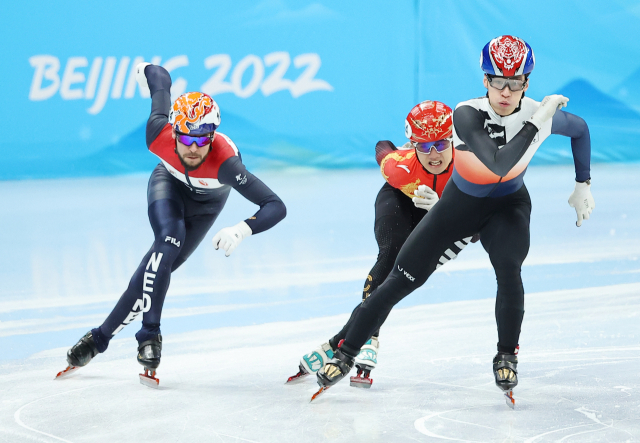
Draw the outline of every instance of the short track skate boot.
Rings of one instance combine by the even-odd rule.
[[[67,361],[70,366],[82,367],[85,366],[99,353],[91,331],[88,331],[67,353]]]
[[[139,344],[138,350],[137,361],[144,366],[145,373],[140,375],[140,379],[141,383],[147,386],[157,388],[159,384],[159,379],[155,378],[156,370],[160,363],[162,344],[162,337],[159,333],[155,339],[147,340]]]
[[[89,331],[71,348],[68,350],[66,359],[68,363],[68,367],[56,375],[55,380],[71,374],[81,367],[85,366],[99,353],[91,331]]]
[[[316,375],[318,384],[320,388],[318,392],[312,396],[311,402],[312,401],[325,391],[348,375],[354,364],[354,357],[344,352],[343,348],[341,348],[336,351],[333,358],[326,363],[324,367],[319,370]]]
[[[355,365],[357,369],[357,375],[350,377],[350,385],[353,387],[366,388],[370,388],[373,381],[370,377],[370,372],[377,366],[377,358],[379,347],[379,342],[377,337],[373,337],[365,343],[358,354],[355,359]]]
[[[514,409],[515,403],[512,390],[518,385],[517,370],[517,366],[518,362],[517,355],[508,353],[498,352],[493,361],[493,368],[496,385],[503,391],[506,398],[507,405]]]
[[[311,352],[302,357],[299,364],[299,372],[295,375],[289,377],[286,383],[295,382],[308,375],[317,373],[330,359],[334,357],[334,351],[328,342],[321,345]]]

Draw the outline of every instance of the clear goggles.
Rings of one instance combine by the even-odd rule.
[[[507,78],[502,77],[498,77],[487,75],[487,79],[490,85],[495,89],[502,90],[507,87],[512,91],[520,91],[524,89],[528,79],[523,80]]]

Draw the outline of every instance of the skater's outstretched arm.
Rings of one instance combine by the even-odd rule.
[[[453,121],[456,133],[464,143],[455,147],[459,150],[469,150],[492,172],[501,177],[505,177],[511,169],[515,166],[525,153],[538,131],[537,127],[532,122],[527,122],[518,133],[505,145],[499,147],[497,139],[491,138],[485,127],[485,117],[476,109],[470,106],[464,105],[457,107],[453,114]]]
[[[220,167],[218,175],[218,179],[220,183],[230,185],[244,197],[261,208],[251,217],[245,220],[254,234],[268,230],[282,220],[286,215],[286,207],[279,197],[257,177],[248,171],[238,156],[234,156],[226,160]]]
[[[590,190],[590,162],[591,152],[590,135],[588,127],[585,121],[576,115],[561,111],[557,111],[552,120],[552,134],[557,134],[571,137],[571,144],[574,161],[576,178],[575,188],[568,201],[569,205],[575,209],[577,218],[576,226],[580,227],[583,220],[589,219],[590,215],[595,208],[595,201]]]
[[[571,144],[574,161],[576,177],[576,182],[584,182],[590,178],[590,168],[591,148],[589,128],[583,119],[573,114],[563,111],[558,111],[553,115],[551,133],[566,136],[571,138]]]
[[[150,116],[147,122],[146,131],[146,143],[149,148],[153,142],[168,122],[171,103],[170,89],[172,82],[169,72],[163,67],[149,64],[143,67],[143,74],[146,79],[150,92],[152,100],[152,107]]]

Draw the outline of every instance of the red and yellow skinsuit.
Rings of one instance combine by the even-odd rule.
[[[432,189],[441,197],[444,188],[452,173],[455,156],[455,151],[453,152],[452,160],[448,167],[441,174],[435,175],[428,172],[419,161],[415,149],[403,149],[393,150],[390,146],[383,151],[378,153],[377,158],[379,162],[382,175],[389,184],[395,188],[401,191],[410,198],[415,196],[414,191],[421,185],[425,185]]]

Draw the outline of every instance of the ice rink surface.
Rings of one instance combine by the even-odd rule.
[[[595,165],[592,169],[592,189],[597,205],[591,219],[576,229],[574,210],[566,204],[573,187],[572,167],[531,167],[525,179],[533,201],[531,250],[522,270],[526,296],[515,411],[508,408],[493,381],[491,365],[497,339],[494,316],[495,277],[481,245],[471,245],[455,260],[442,268],[420,289],[401,302],[381,330],[379,366],[372,374],[374,382],[370,390],[351,388],[345,380],[312,403],[308,400],[317,387],[312,376],[290,386],[283,382],[296,372],[299,357],[337,333],[360,298],[362,284],[378,253],[373,234],[373,202],[383,180],[376,170],[340,171],[295,170],[257,173],[288,205],[288,218],[270,231],[246,239],[229,259],[205,242],[173,277],[163,313],[164,356],[159,371],[160,389],[154,390],[138,384],[135,335],[140,323],[131,324],[114,339],[106,353],[64,380],[52,381],[54,374],[65,367],[65,351],[107,315],[153,240],[146,216],[146,176],[67,180],[0,182],[0,221],[4,234],[0,266],[0,441],[15,442],[322,442],[326,441],[631,442],[640,441],[640,194],[637,185],[640,165]],[[235,193],[209,235],[253,214],[256,210]]]

